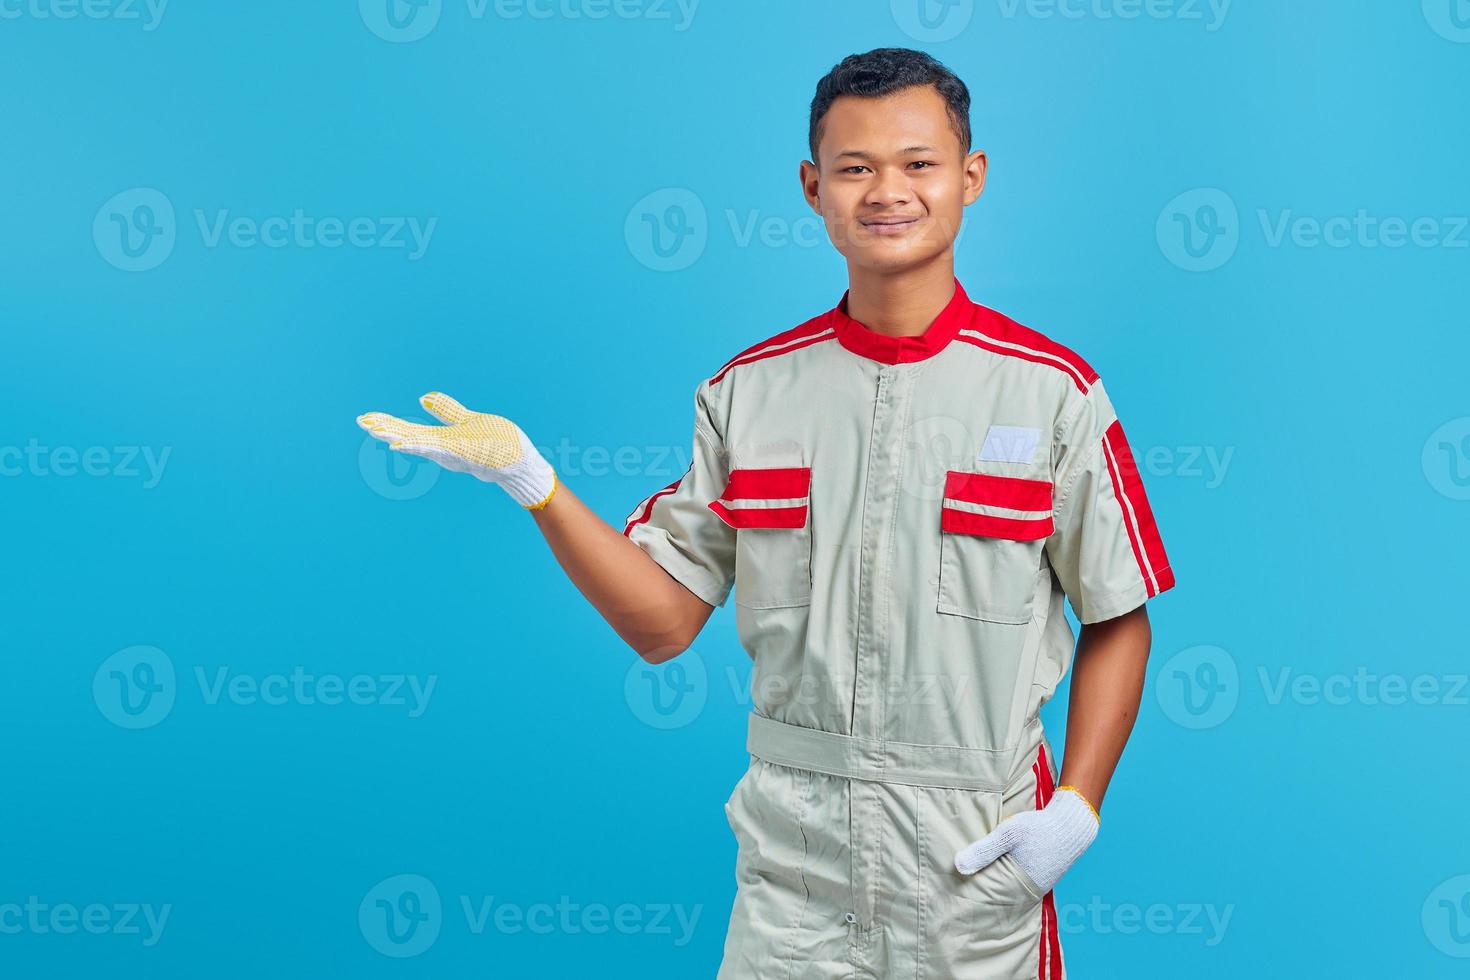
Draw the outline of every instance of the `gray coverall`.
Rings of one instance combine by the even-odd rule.
[[[893,339],[848,317],[846,293],[836,308],[742,351],[696,389],[693,458],[683,477],[638,503],[624,532],[694,594],[721,607],[733,587],[739,640],[754,660],[747,745],[752,759],[725,806],[738,845],[736,897],[726,937],[719,980],[823,978],[1063,978],[1055,905],[1008,854],[970,877],[954,870],[954,853],[1018,811],[1046,805],[1058,766],[1037,714],[1069,667],[1075,640],[1063,608],[1068,596],[1082,624],[1119,616],[1175,582],[1132,455],[1100,378],[1079,355],[969,298],[957,280],[953,299],[921,336]]]

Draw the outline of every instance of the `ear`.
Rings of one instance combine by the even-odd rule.
[[[799,166],[799,180],[804,198],[815,213],[821,215],[820,192],[820,172],[817,165],[807,160],[803,160]]]
[[[977,200],[983,191],[988,167],[988,158],[983,150],[976,150],[966,156],[964,165],[965,179],[964,204],[968,205]]]

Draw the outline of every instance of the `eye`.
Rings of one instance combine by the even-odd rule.
[[[936,165],[930,161],[915,161],[911,166],[921,166],[927,169]]]
[[[845,168],[841,171],[845,173],[850,173],[862,169],[866,169],[864,165],[855,165]]]

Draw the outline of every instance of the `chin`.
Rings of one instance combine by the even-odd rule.
[[[934,258],[940,252],[930,249],[918,249],[909,247],[895,249],[867,248],[847,257],[855,265],[887,273],[901,272],[908,268],[920,266]]]

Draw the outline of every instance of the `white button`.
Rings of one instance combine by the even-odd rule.
[[[844,917],[847,923],[854,924],[857,922],[857,916],[852,912],[850,911],[845,913]]]

